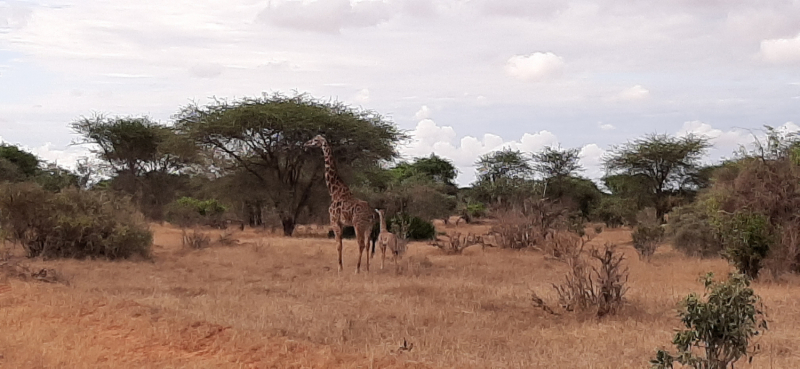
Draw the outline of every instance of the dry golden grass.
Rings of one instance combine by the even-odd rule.
[[[345,240],[345,271],[338,276],[334,241],[322,238],[285,238],[249,231],[233,233],[238,244],[195,250],[181,249],[180,230],[157,225],[153,261],[24,261],[33,269],[45,267],[59,270],[69,284],[10,279],[11,290],[0,294],[0,368],[127,368],[132,367],[173,368],[434,368],[644,368],[657,347],[669,346],[674,329],[679,327],[674,306],[685,294],[702,291],[697,277],[711,270],[723,276],[730,269],[724,261],[688,259],[663,246],[649,264],[639,261],[630,244],[629,231],[607,229],[591,243],[616,242],[626,254],[630,273],[629,305],[618,316],[601,319],[573,314],[554,317],[531,305],[531,291],[552,302],[556,299],[550,284],[561,280],[567,266],[535,252],[469,248],[461,255],[444,255],[436,248],[423,243],[412,243],[397,270],[391,265],[380,271],[373,259],[372,272],[355,275],[356,241]],[[755,283],[755,288],[767,304],[771,328],[759,341],[763,351],[750,366],[741,362],[736,368],[800,368],[800,279],[776,283]],[[413,347],[410,351],[398,349],[405,338]],[[459,225],[459,232],[474,228],[487,226]]]

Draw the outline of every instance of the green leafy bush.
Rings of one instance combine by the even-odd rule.
[[[722,255],[742,273],[751,278],[755,279],[763,265],[764,260],[770,251],[771,247],[777,242],[777,234],[773,230],[768,217],[759,213],[755,213],[744,210],[727,217],[721,221],[721,234],[726,247]]]
[[[596,207],[592,210],[591,215],[595,220],[604,222],[607,227],[614,228],[624,225],[636,225],[637,206],[634,201],[616,196],[606,196],[601,198]]]
[[[749,286],[749,278],[742,274],[732,274],[726,282],[714,282],[712,273],[708,273],[702,280],[705,287],[705,300],[693,293],[685,298],[679,311],[679,316],[686,329],[677,332],[672,342],[679,351],[675,355],[663,350],[658,350],[655,358],[651,360],[651,368],[656,369],[672,368],[675,361],[683,365],[697,369],[721,369],[732,368],[734,363],[744,356],[751,358],[756,352],[749,349],[752,338],[762,333],[767,327],[760,299]],[[697,355],[699,350],[705,355]]]
[[[435,239],[436,231],[433,223],[425,220],[424,219],[406,214],[398,214],[387,221],[387,228],[400,237],[412,240],[428,240]]]
[[[189,197],[182,197],[168,205],[166,211],[166,219],[170,222],[181,227],[186,227],[199,225],[214,226],[222,226],[223,222],[223,217],[227,209],[216,200],[211,199],[207,200],[201,200]]]
[[[698,256],[703,258],[710,257],[719,256],[723,249],[723,245],[707,213],[696,204],[686,206],[677,208],[672,211],[669,216],[668,227],[668,233],[672,238],[673,246],[678,250],[689,256]]]
[[[142,214],[136,210],[127,198],[121,198],[105,191],[83,191],[72,188],[55,193],[44,190],[41,186],[30,183],[0,185],[0,223],[3,229],[7,230],[12,240],[22,245],[28,257],[61,258],[72,258],[101,257],[111,259],[126,258],[136,255],[149,257],[152,241],[152,235]]]

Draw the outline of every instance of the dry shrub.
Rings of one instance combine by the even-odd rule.
[[[31,269],[28,265],[12,262],[4,261],[6,262],[0,262],[0,274],[6,278],[12,278],[24,281],[38,281],[48,283],[56,283],[69,284],[67,278],[57,270],[50,268],[45,268]]]
[[[749,275],[756,275],[761,266],[766,267],[770,274],[776,277],[785,272],[800,272],[800,254],[797,243],[800,232],[800,222],[796,209],[800,208],[800,169],[797,152],[791,150],[779,151],[771,153],[757,153],[727,165],[716,178],[714,186],[705,197],[705,201],[710,204],[706,210],[720,234],[728,255],[735,250],[737,244],[730,244],[731,239],[725,237],[726,214],[746,213],[763,216],[767,221],[771,236],[775,239],[769,246],[761,265],[754,265],[755,270],[749,271]],[[779,147],[780,143],[776,141],[775,147]],[[759,254],[752,257],[758,258]]]
[[[572,232],[564,231],[556,231],[545,245],[544,251],[548,254],[557,259],[564,260],[571,260],[577,258],[583,250],[586,242],[584,238]]]
[[[182,246],[194,249],[201,249],[205,248],[209,246],[211,242],[211,238],[205,233],[201,232],[197,229],[193,229],[191,233],[187,232],[186,229],[183,229],[182,234]]]
[[[450,234],[439,236],[435,240],[431,242],[432,245],[437,247],[446,254],[461,254],[467,247],[479,244],[482,244],[482,237],[471,233],[463,235],[459,232],[454,232]]]
[[[32,183],[18,183],[0,185],[0,227],[6,230],[9,238],[22,246],[28,257],[58,258],[69,257],[75,258],[98,257],[113,259],[130,257],[136,255],[149,257],[152,240],[152,234],[142,214],[136,210],[127,198],[122,198],[105,191],[85,191],[72,188],[56,193],[51,193]]]
[[[236,243],[236,239],[233,236],[233,232],[229,230],[225,229],[219,236],[216,242],[216,243],[221,245],[228,246],[232,245]]]
[[[398,263],[395,270],[396,274],[401,275],[405,275],[417,277],[424,275],[429,275],[434,264],[429,260],[427,256],[422,256],[412,255],[404,260],[404,262]]]
[[[561,285],[552,284],[559,297],[559,305],[567,311],[588,311],[593,310],[598,317],[616,313],[624,303],[624,296],[628,288],[625,285],[628,278],[628,268],[621,266],[625,256],[617,252],[614,245],[606,243],[602,250],[592,249],[589,261],[579,256],[569,261],[571,268],[570,272],[565,276],[565,280]]]
[[[567,208],[556,203],[544,199],[526,201],[518,208],[507,210],[500,210],[493,212],[499,223],[494,225],[490,232],[495,238],[501,247],[505,248],[518,249],[541,246],[545,240],[557,230],[570,228],[570,221]]]

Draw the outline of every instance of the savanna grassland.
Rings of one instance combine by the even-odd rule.
[[[587,246],[616,243],[625,254],[629,273],[627,304],[619,314],[599,319],[589,314],[569,313],[553,316],[531,304],[532,291],[555,305],[556,296],[551,284],[561,282],[568,265],[536,251],[514,251],[472,246],[461,255],[447,255],[425,243],[412,243],[396,268],[388,259],[386,269],[379,270],[379,257],[372,260],[371,273],[354,274],[356,257],[355,240],[345,240],[345,272],[337,274],[335,241],[319,237],[288,238],[250,230],[233,232],[234,243],[192,251],[181,246],[180,229],[153,224],[155,239],[152,260],[113,261],[71,260],[42,261],[13,257],[3,263],[9,290],[0,295],[0,367],[9,368],[646,368],[657,347],[668,347],[679,322],[675,306],[686,294],[703,291],[698,278],[710,270],[721,276],[732,270],[724,260],[687,258],[664,245],[649,263],[638,260],[627,229],[609,229],[596,236]],[[778,281],[753,283],[766,306],[771,330],[756,339],[762,351],[751,363],[738,362],[736,368],[800,368],[800,279],[790,278]],[[58,272],[58,282],[48,283],[7,273],[16,264],[32,269],[51,268]],[[487,225],[460,225],[475,233],[486,229]],[[209,231],[215,240],[221,231]]]

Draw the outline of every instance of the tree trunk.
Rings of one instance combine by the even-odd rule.
[[[255,227],[263,225],[262,212],[262,208],[261,203],[257,201],[258,202],[247,202],[245,206],[248,216],[248,221],[251,227]]]
[[[296,225],[294,217],[290,217],[286,216],[288,217],[282,217],[282,219],[281,219],[284,235],[288,237],[292,236],[294,230]]]

